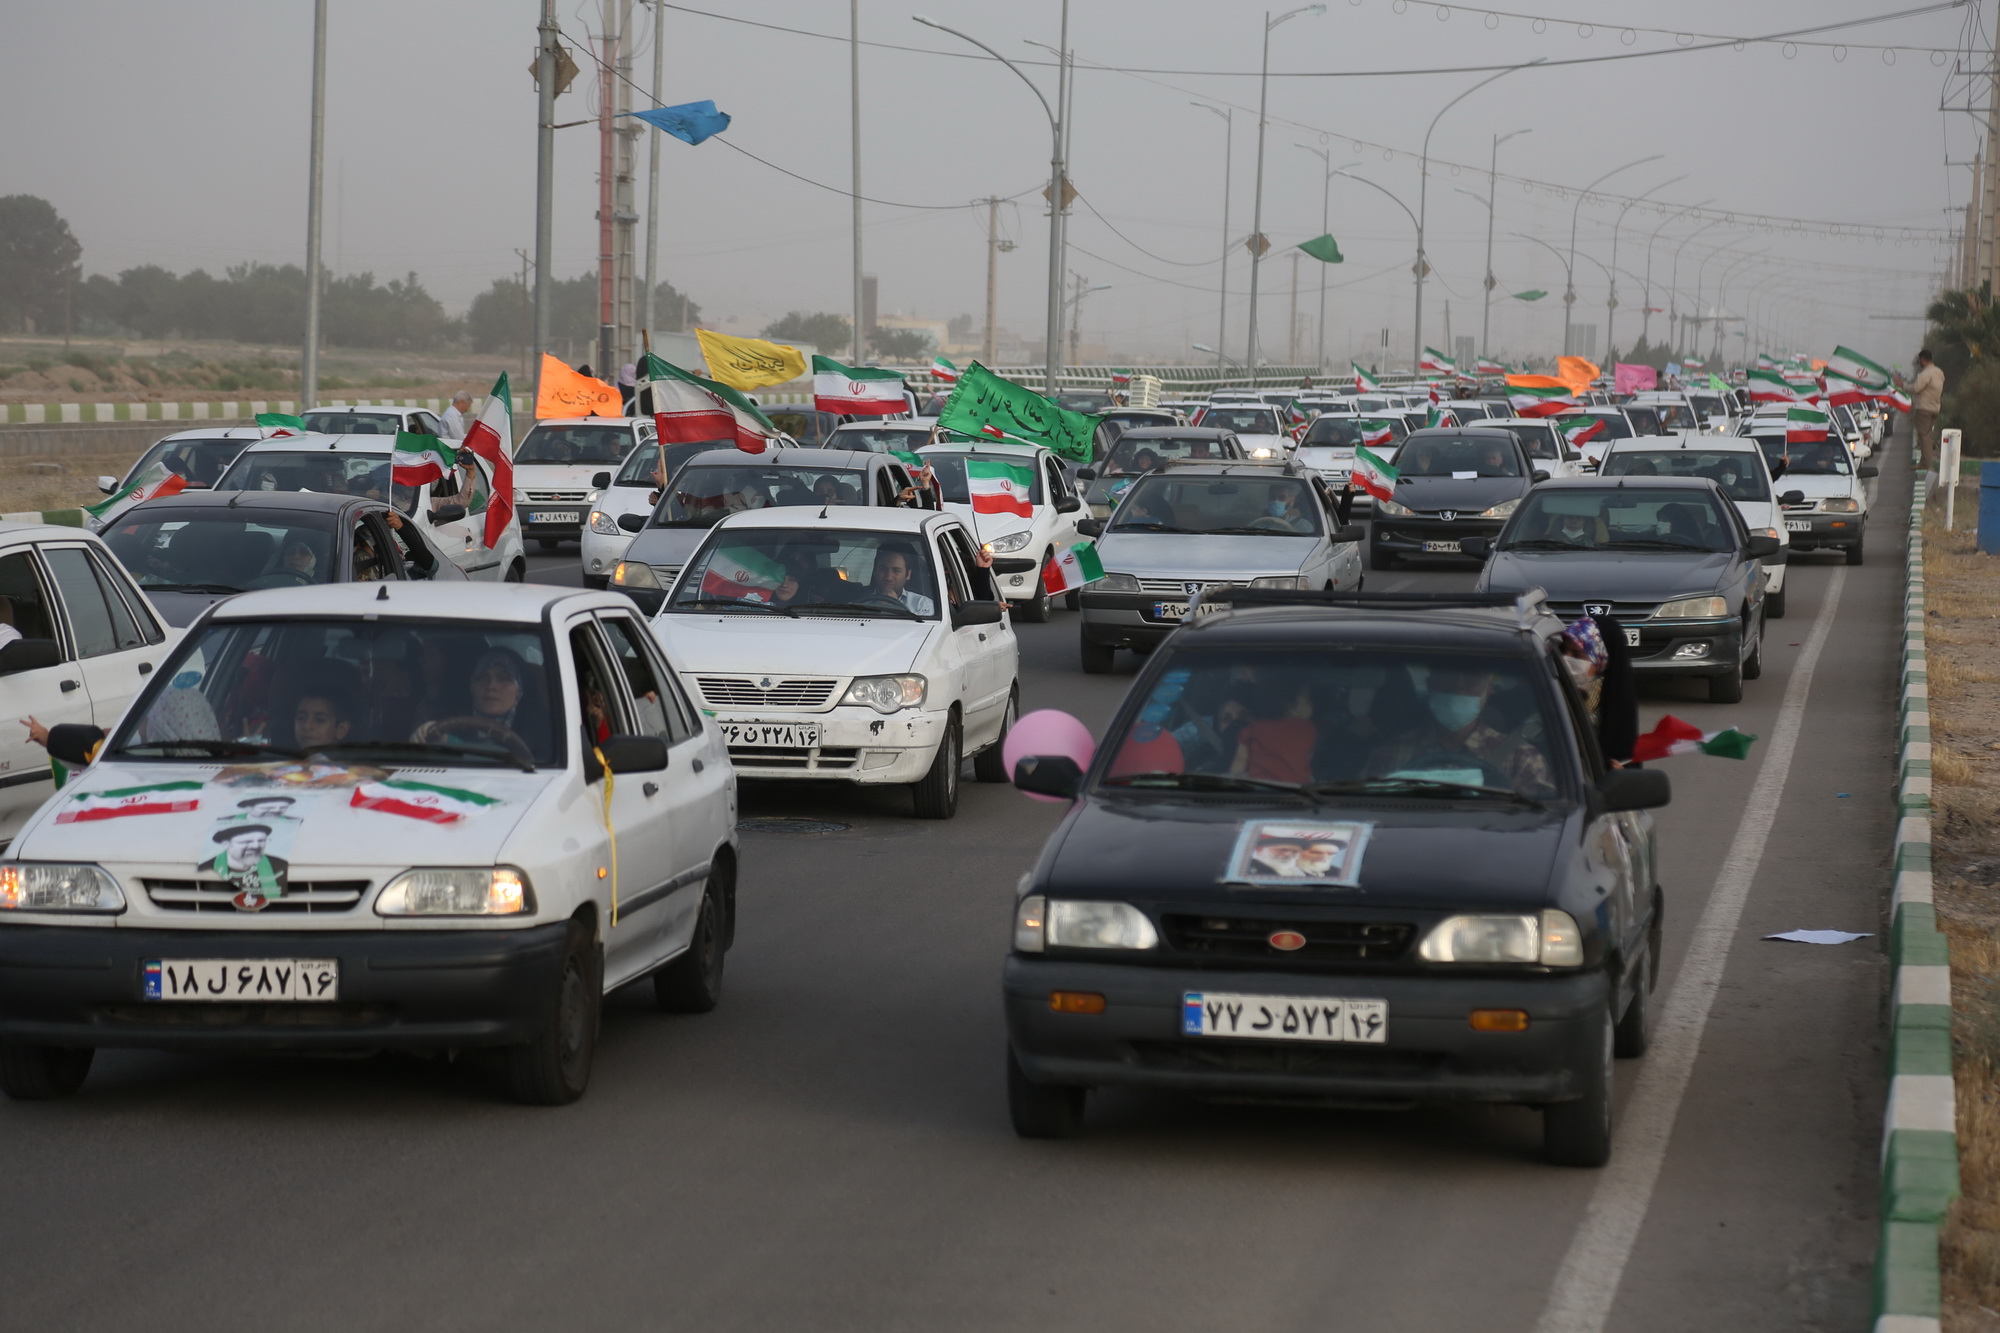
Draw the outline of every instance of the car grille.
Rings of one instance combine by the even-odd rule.
[[[1609,615],[1623,622],[1633,622],[1650,618],[1661,604],[1657,601],[1639,602],[1609,601]],[[1548,606],[1555,615],[1567,622],[1586,616],[1585,603],[1581,601],[1549,601]],[[1601,604],[1593,599],[1591,605]]]
[[[588,489],[539,490],[529,489],[523,492],[527,501],[532,503],[565,502],[582,503],[589,493]]]
[[[371,880],[349,880],[294,882],[287,884],[284,895],[269,900],[261,911],[283,913],[344,912],[353,909],[365,894]],[[192,912],[240,912],[233,902],[239,890],[213,881],[149,878],[141,880],[151,902],[162,910]]]
[[[1241,585],[1223,581],[1164,578],[1142,578],[1138,580],[1141,591],[1149,593],[1166,594],[1182,597],[1188,596],[1187,584],[1196,584],[1203,591],[1224,589]]]
[[[1440,1055],[1367,1045],[1237,1041],[1203,1038],[1174,1042],[1141,1039],[1130,1044],[1143,1067],[1181,1072],[1217,1072],[1372,1077],[1423,1077],[1443,1063]]]
[[[1817,511],[1819,500],[1809,500],[1799,504],[1782,504],[1783,511],[1788,514],[1805,515]]]
[[[706,676],[697,678],[697,685],[706,702],[714,707],[735,708],[817,709],[829,705],[839,678],[793,678],[772,680],[767,688],[760,683],[764,678]]]
[[[854,770],[858,764],[860,751],[854,748],[824,747],[817,749],[773,747],[745,747],[731,746],[729,752],[732,764],[740,770],[815,773],[840,773]]]
[[[1417,927],[1411,922],[1327,920],[1301,921],[1267,918],[1185,914],[1165,914],[1163,924],[1169,946],[1177,952],[1215,959],[1315,963],[1395,960],[1406,951]],[[1279,951],[1269,943],[1269,936],[1284,929],[1304,936],[1306,943],[1297,950]]]

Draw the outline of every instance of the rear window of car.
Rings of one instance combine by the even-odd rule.
[[[229,592],[333,582],[334,520],[328,513],[258,510],[252,515],[226,510],[164,510],[148,506],[133,513],[102,534],[111,551],[144,589],[194,587]]]
[[[1539,423],[1507,423],[1498,427],[1515,436],[1521,443],[1531,459],[1545,461],[1560,461],[1553,428]]]
[[[859,470],[749,464],[706,464],[681,468],[656,514],[655,527],[710,528],[729,514],[763,508],[832,504],[863,505],[869,503],[864,474]]]
[[[931,442],[929,429],[914,431],[864,427],[842,426],[826,438],[826,447],[832,449],[844,449],[878,453],[909,453]]]
[[[1408,440],[1398,454],[1395,465],[1400,475],[1408,477],[1517,477],[1523,475],[1517,450],[1504,441],[1475,435],[1462,437],[1442,436],[1421,437]]]
[[[1207,428],[1231,430],[1240,434],[1256,434],[1271,435],[1281,433],[1276,414],[1271,408],[1213,407],[1204,414],[1200,424]]]
[[[1178,459],[1232,459],[1241,457],[1241,451],[1224,441],[1196,437],[1152,436],[1134,433],[1121,439],[1104,463],[1102,470],[1104,476],[1135,475],[1155,470],[1166,461]]]
[[[196,488],[212,487],[235,458],[253,441],[221,439],[193,439],[189,440],[163,440],[149,449],[128,475],[135,477],[156,463],[162,463],[172,472],[186,479],[188,486]]]
[[[683,464],[698,454],[717,449],[738,447],[733,439],[650,446],[633,450],[614,479],[613,485],[621,487],[659,488],[678,471]]]
[[[1704,477],[1716,481],[1732,501],[1769,502],[1771,498],[1767,469],[1761,459],[1743,450],[1635,449],[1611,451],[1601,462],[1600,476],[1671,476]]]
[[[414,512],[417,489],[392,483],[389,454],[323,450],[267,450],[242,454],[217,483],[215,490],[307,491],[388,500],[405,513]]]
[[[1144,477],[1134,483],[1112,518],[1110,531],[1183,533],[1207,535],[1288,536],[1317,535],[1321,530],[1317,505],[1307,485],[1295,477],[1221,476],[1190,476],[1161,473]]]
[[[625,426],[575,425],[544,425],[532,428],[515,452],[514,461],[521,464],[615,465],[623,461],[635,444],[631,428]]]
[[[338,411],[308,411],[300,415],[308,431],[332,434],[394,435],[403,429],[403,418],[400,413]]]

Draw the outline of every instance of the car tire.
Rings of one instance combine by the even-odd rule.
[[[526,569],[525,560],[517,560],[507,569],[502,581],[509,583],[525,583]]]
[[[1065,594],[1064,603],[1066,609],[1072,611],[1080,611],[1082,606],[1081,595],[1081,588],[1071,590]]]
[[[541,551],[553,551],[561,545],[561,538],[541,537],[536,539]]]
[[[1759,679],[1762,673],[1762,652],[1764,628],[1760,620],[1754,647],[1742,667],[1742,675],[1746,681]]]
[[[1612,1098],[1614,1037],[1609,1012],[1597,1016],[1596,1053],[1588,1066],[1578,1071],[1583,1094],[1575,1100],[1546,1104],[1543,1109],[1543,1160],[1555,1165],[1591,1168],[1603,1166],[1609,1159],[1612,1133]]]
[[[1073,1136],[1081,1127],[1088,1090],[1081,1087],[1038,1084],[1028,1080],[1010,1046],[1007,1058],[1007,1090],[1009,1114],[1013,1129],[1019,1137],[1037,1139],[1063,1139]]]
[[[1633,995],[1623,1015],[1614,1027],[1614,1057],[1620,1059],[1633,1059],[1644,1055],[1649,1048],[1652,1029],[1650,998],[1653,977],[1658,966],[1649,935],[1648,947],[1641,961],[1643,971],[1634,987]]]
[[[1386,571],[1396,569],[1398,557],[1378,547],[1371,547],[1369,563],[1371,568],[1378,571]]]
[[[1109,674],[1114,670],[1116,651],[1115,646],[1093,642],[1087,634],[1080,637],[1080,669],[1086,674]]]
[[[1765,619],[1783,619],[1786,612],[1786,590],[1781,590],[1775,593],[1768,593],[1765,598]]]
[[[955,715],[949,721],[929,769],[923,777],[911,785],[914,815],[921,819],[944,820],[954,817],[958,801],[962,746],[959,724]]]
[[[570,922],[544,1026],[532,1039],[505,1050],[507,1078],[512,1097],[523,1104],[551,1106],[568,1104],[580,1098],[587,1088],[601,1017],[602,981],[601,953],[584,924]]]
[[[726,955],[727,915],[712,884],[705,885],[688,949],[652,975],[655,1006],[665,1013],[707,1013],[716,1007],[721,996]]]
[[[1041,571],[1046,569],[1050,556],[1045,554],[1043,564],[1038,569],[1034,595],[1028,600],[1014,603],[1014,616],[1025,623],[1047,623],[1051,614],[1051,599],[1044,584],[1040,581]]]
[[[1742,663],[1733,664],[1726,675],[1712,676],[1708,678],[1709,701],[1713,703],[1724,704],[1737,704],[1742,700],[1745,675]]]
[[[1004,711],[1000,732],[991,745],[977,755],[974,760],[974,774],[977,781],[998,784],[1010,781],[1004,758],[1004,745],[1011,728],[1018,719],[1018,682],[1011,690]]]
[[[609,586],[609,576],[599,575],[584,575],[583,580],[584,587],[596,590],[607,590]]]
[[[75,1093],[85,1081],[94,1059],[95,1048],[52,1047],[11,1041],[0,1043],[0,1090],[9,1099],[19,1101],[59,1099]]]
[[[1864,551],[1862,542],[1858,541],[1845,550],[1846,563],[1851,566],[1861,566],[1864,562]]]

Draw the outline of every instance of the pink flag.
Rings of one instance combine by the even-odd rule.
[[[1653,367],[1643,365],[1617,363],[1614,368],[1614,392],[1631,393],[1653,390],[1657,388],[1657,374]]]

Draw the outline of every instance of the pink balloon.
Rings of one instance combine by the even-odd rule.
[[[1019,718],[1009,732],[1003,745],[1003,760],[1010,779],[1019,760],[1029,756],[1064,756],[1073,760],[1080,769],[1088,769],[1094,752],[1094,740],[1088,728],[1076,717],[1060,710],[1046,709],[1033,712]],[[1022,793],[1031,799],[1048,802],[1063,803],[1060,798],[1032,793]]]

